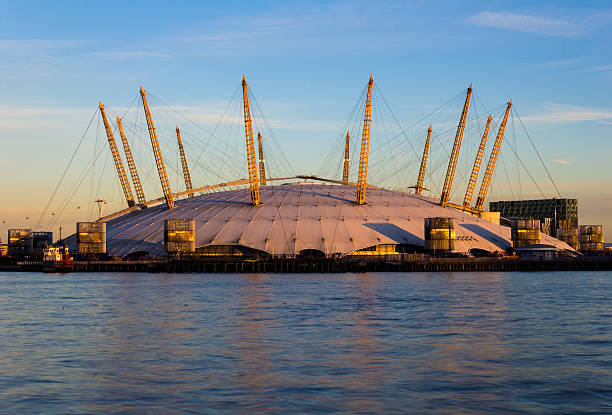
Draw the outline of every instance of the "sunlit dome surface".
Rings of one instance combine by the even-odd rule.
[[[292,256],[305,250],[317,250],[328,256],[336,254],[345,255],[357,250],[381,244],[405,244],[424,247],[424,217],[455,217],[456,239],[455,252],[469,252],[473,247],[489,251],[501,251],[511,246],[510,228],[489,222],[452,208],[440,207],[438,200],[385,189],[367,189],[365,206],[355,206],[356,187],[307,183],[293,183],[276,186],[263,186],[260,191],[262,206],[252,206],[249,188],[210,193],[176,201],[176,208],[168,210],[165,204],[130,212],[107,222],[107,252],[113,255],[124,256],[132,252],[145,251],[152,255],[164,255],[164,219],[195,219],[195,236],[196,248],[214,245],[238,245],[277,255]],[[542,233],[542,243],[553,245],[561,249],[571,249],[568,245]]]

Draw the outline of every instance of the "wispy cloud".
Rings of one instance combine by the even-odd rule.
[[[554,159],[553,161],[560,164],[565,165],[567,166],[572,164],[575,160],[575,158],[571,158],[569,159]]]
[[[612,20],[612,9],[603,9],[605,10],[600,10],[591,14],[585,19],[586,23],[592,26],[601,26],[608,25]]]
[[[266,121],[272,129],[277,129],[303,131],[326,131],[335,132],[341,129],[344,123],[340,121],[328,120],[313,120],[297,118],[281,117],[268,117]],[[210,106],[177,106],[172,108],[191,121],[212,124],[220,123],[221,124],[240,124],[244,121],[241,115],[225,116],[221,119],[222,109],[218,104]],[[254,123],[259,121],[255,118]]]
[[[541,66],[550,67],[562,67],[567,66],[584,65],[587,60],[583,57],[578,57],[576,58],[571,58],[554,60],[539,62],[534,63]]]
[[[96,41],[72,40],[34,39],[0,39],[0,51],[16,51],[27,52],[59,49],[72,48],[97,42]]]
[[[62,107],[46,107],[24,106],[0,105],[0,120],[5,119],[24,119],[36,117],[54,116],[68,114],[68,113],[73,114],[76,112],[82,111],[85,109],[76,107],[72,108]]]
[[[89,108],[81,107],[47,107],[4,105],[0,105],[0,129],[6,132],[22,130],[26,129],[31,131],[36,130],[37,132],[44,131],[46,128],[59,126],[64,127],[78,125],[78,123],[86,123],[97,108],[93,105]]]
[[[594,72],[607,72],[612,71],[612,64],[607,64],[603,65],[600,65],[592,67],[590,70]]]
[[[122,59],[145,58],[165,58],[171,56],[168,54],[151,51],[141,50],[136,50],[134,51],[121,51],[101,52],[97,52],[91,53],[91,55],[102,58],[113,59]]]
[[[167,54],[143,49],[129,50],[112,50],[112,46],[117,42],[102,39],[90,40],[35,39],[0,39],[0,52],[16,55],[49,54],[53,55],[58,54],[67,54],[78,53],[102,58],[121,59],[149,57],[157,57],[161,58],[170,56]],[[92,48],[97,48],[105,45],[105,50],[97,52],[91,52]]]
[[[351,51],[375,48],[377,51],[408,47],[419,48],[439,42],[439,35],[429,26],[427,32],[418,32],[414,29],[421,25],[421,21],[413,19],[414,15],[420,15],[428,9],[424,3],[391,1],[373,2],[365,0],[348,0],[337,2],[324,2],[315,4],[284,2],[282,6],[272,10],[261,7],[254,13],[236,13],[216,19],[208,24],[193,30],[187,30],[182,33],[178,32],[174,40],[185,43],[188,47],[198,44],[197,50],[204,54],[236,54],[239,49],[241,55],[256,53],[257,56],[290,52],[302,54],[313,51],[320,53],[344,53]]]
[[[558,123],[579,122],[592,121],[603,122],[612,121],[612,109],[607,109],[565,105],[561,104],[550,103],[545,105],[545,110],[541,113],[525,117],[523,117],[523,120],[532,122],[551,123]]]
[[[77,120],[84,122],[90,117],[96,109],[95,104],[90,107],[45,107],[0,105],[0,128],[18,128],[26,125],[30,127],[40,127],[73,123]],[[223,106],[221,102],[213,102],[208,105],[173,106],[172,110],[176,112],[176,119],[166,121],[170,123],[179,122],[183,118],[195,123],[199,123],[211,126],[218,124],[230,124],[241,125],[243,118],[239,115],[226,115],[222,117],[223,111]],[[304,119],[289,117],[267,117],[266,122],[272,129],[285,130],[305,131],[309,132],[318,131],[336,132],[345,124],[341,121]],[[107,113],[112,120],[118,113],[124,119],[124,123],[131,123],[129,117],[134,114],[127,112],[129,108],[121,107],[107,107]],[[168,107],[151,106],[151,112],[167,113]],[[254,121],[257,125],[259,121],[256,117]]]
[[[584,31],[580,26],[572,22],[531,15],[524,14],[482,11],[464,20],[464,22],[470,24],[478,26],[489,27],[536,34],[559,37],[574,38],[580,37]]]

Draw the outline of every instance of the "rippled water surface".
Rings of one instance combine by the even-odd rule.
[[[608,272],[560,273],[477,273],[255,274],[144,274],[114,273],[82,274],[0,273],[0,412],[20,414],[111,413],[324,413],[549,414],[612,413],[612,273]]]

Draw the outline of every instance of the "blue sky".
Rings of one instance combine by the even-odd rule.
[[[126,108],[137,94],[140,83],[166,102],[188,114],[197,114],[205,127],[211,129],[245,73],[292,165],[300,173],[316,172],[371,74],[403,126],[464,90],[471,81],[485,107],[496,108],[511,98],[563,196],[580,198],[581,223],[600,223],[612,230],[611,138],[612,134],[612,5],[606,1],[474,2],[376,2],[354,1],[332,2],[137,2],[12,2],[0,1],[0,167],[3,171],[0,234],[3,240],[7,226],[30,226],[46,202],[71,153],[87,125],[99,99],[112,108]],[[544,173],[534,167],[534,179],[546,188],[549,181]],[[196,184],[208,184],[207,177],[193,177]],[[67,215],[65,224],[72,229],[73,216]],[[117,192],[118,180],[111,175],[113,190]],[[531,195],[528,185],[522,194]]]

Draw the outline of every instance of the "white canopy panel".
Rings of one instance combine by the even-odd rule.
[[[109,254],[121,256],[138,251],[147,251],[152,255],[164,255],[163,232],[165,219],[195,219],[196,248],[211,245],[240,245],[276,255],[292,256],[305,249],[320,250],[328,256],[334,254],[344,255],[353,251],[380,244],[408,244],[424,246],[424,217],[455,217],[456,238],[455,251],[467,252],[474,247],[489,251],[502,251],[510,246],[510,229],[452,208],[441,207],[436,200],[403,192],[380,189],[366,189],[366,206],[355,205],[356,186],[348,186],[306,183],[293,183],[276,186],[265,186],[260,189],[261,206],[252,206],[248,188],[206,194],[176,201],[176,207],[169,211],[164,204],[140,210],[132,211],[107,222],[107,250]],[[572,249],[566,244],[543,233],[541,242],[563,249]]]

